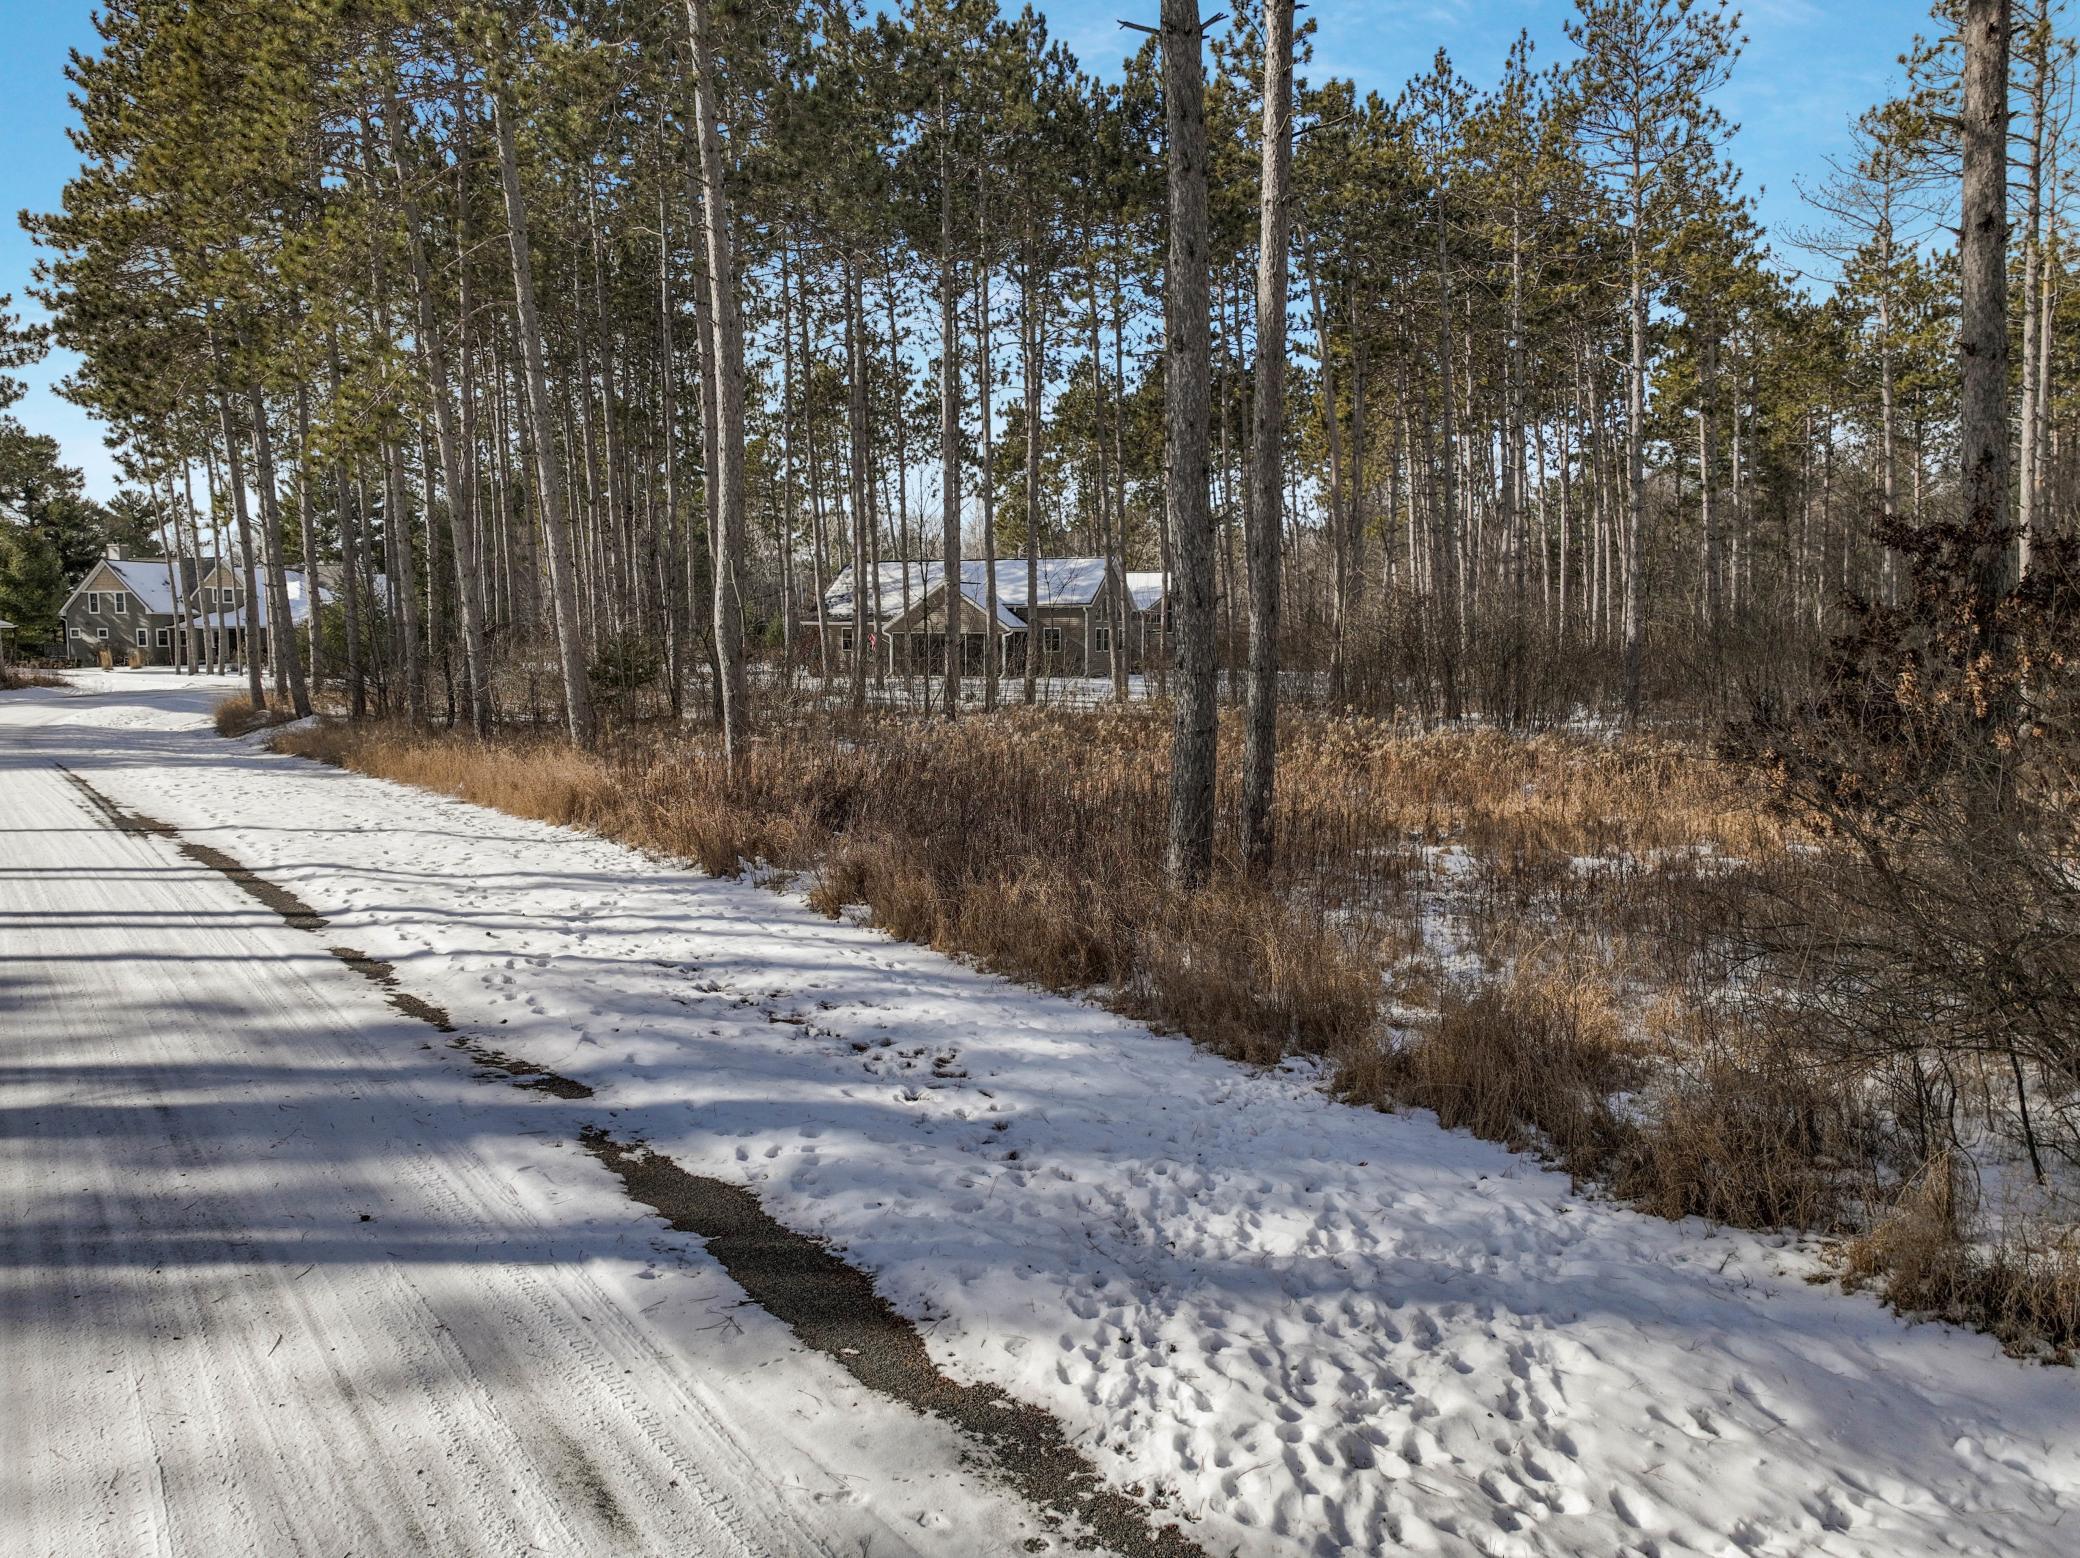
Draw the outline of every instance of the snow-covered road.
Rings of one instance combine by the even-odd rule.
[[[0,701],[0,825],[11,829],[24,774],[62,760],[123,804],[161,818],[308,899],[339,939],[393,964],[402,983],[512,1054],[585,1083],[596,1096],[569,1104],[462,1081],[417,1050],[424,1034],[326,1016],[286,1045],[224,1035],[254,1012],[331,1007],[333,997],[279,992],[338,979],[302,936],[266,928],[267,978],[245,988],[247,953],[160,965],[139,918],[135,862],[75,901],[76,962],[49,974],[6,964],[7,1042],[8,1173],[36,1199],[26,1227],[56,1226],[7,1267],[32,1302],[30,1331],[62,1352],[28,1399],[77,1388],[82,1433],[185,1433],[188,1311],[141,1323],[153,1268],[178,1275],[194,1309],[264,1304],[285,1315],[297,1294],[248,1298],[207,1236],[186,1232],[197,1170],[164,1146],[148,1159],[105,1111],[195,1113],[190,1141],[240,1143],[204,1187],[251,1211],[240,1254],[300,1271],[291,1242],[346,1252],[439,1299],[442,1355],[467,1361],[495,1419],[511,1381],[543,1366],[502,1352],[512,1323],[548,1352],[582,1337],[634,1372],[654,1417],[742,1445],[767,1411],[758,1464],[806,1491],[790,1508],[814,1532],[837,1515],[815,1500],[850,1473],[894,1531],[871,1550],[919,1545],[951,1455],[941,1426],[895,1410],[793,1348],[758,1311],[727,1307],[728,1280],[621,1200],[592,1165],[527,1134],[591,1122],[664,1151],[688,1171],[750,1187],[783,1223],[833,1239],[925,1333],[939,1367],[1049,1408],[1118,1485],[1161,1493],[1207,1552],[1273,1556],[1404,1550],[1491,1555],[2055,1555],[2080,1523],[2080,1400],[2071,1371],[2007,1361],[1987,1338],[1899,1321],[1870,1300],[1811,1283],[1812,1258],[1779,1242],[1660,1222],[1571,1192],[1564,1178],[1431,1121],[1344,1108],[1302,1070],[1255,1076],[1087,1005],[1022,989],[745,882],[719,882],[599,840],[218,740],[204,728],[207,698],[160,676],[85,678],[94,695],[19,694]],[[252,1311],[231,1371],[268,1399],[267,1351],[332,1347]],[[943,1501],[945,1551],[989,1552],[1031,1528],[990,1529],[982,1492]],[[156,1242],[148,1257],[68,1254],[72,1231],[142,1217]],[[593,1318],[559,1334],[515,1309],[521,1276]],[[73,1038],[64,998],[29,985],[62,978],[103,988],[94,1038]],[[141,1027],[184,995],[204,1030],[158,1060]],[[64,1441],[88,1492],[131,1460],[121,1441]],[[568,1285],[584,1277],[644,1319],[624,1344]],[[643,1461],[621,1459],[600,1471],[629,1519],[662,1517],[638,1497]],[[716,1510],[775,1509],[726,1472],[710,1474]],[[533,1260],[442,1233],[456,1219],[483,1219]],[[394,1348],[368,1368],[408,1401],[419,1393]],[[127,1197],[111,1215],[94,1209],[96,1152]],[[834,1436],[801,1391],[846,1404],[853,1437]],[[930,1487],[902,1483],[874,1449],[896,1440]],[[65,833],[31,876],[62,878],[82,836]],[[596,1467],[645,1451],[573,1433]],[[187,897],[226,933],[245,904]],[[123,1350],[101,1383],[82,1337]],[[106,1076],[83,1060],[87,1044],[116,1047]],[[125,1379],[160,1382],[148,1412]]]
[[[570,1124],[556,1100],[482,1083],[324,948],[163,839],[116,831],[53,763],[80,755],[11,700],[0,700],[0,1388],[0,1553],[39,1558],[142,1554],[570,1555],[1017,1552],[1038,1523],[1013,1501],[962,1472],[953,1434],[871,1397],[753,1313],[696,1250],[657,1250],[653,1223],[599,1167],[561,1143]]]

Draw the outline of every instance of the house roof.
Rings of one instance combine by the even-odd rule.
[[[982,580],[969,581],[964,579],[961,585],[961,596],[981,614],[987,616],[987,593]],[[1010,609],[1000,592],[995,622],[1000,629],[1012,632],[1025,632],[1027,624]],[[921,608],[943,596],[943,589],[939,581],[934,581],[924,592],[913,599],[911,616]]]
[[[133,559],[105,558],[97,561],[67,598],[63,606],[68,607],[104,569],[112,575],[126,592],[137,599],[144,612],[149,615],[169,615],[173,613],[172,592],[169,586],[166,559]],[[191,589],[194,579],[192,567],[184,562],[180,569],[182,587]]]
[[[71,606],[104,568],[119,581],[124,589],[136,599],[146,616],[175,616],[172,594],[168,588],[166,559],[103,559],[96,562],[66,599],[61,611]],[[196,604],[192,597],[202,582],[212,577],[221,563],[230,567],[230,559],[183,557],[177,561],[183,590],[191,599],[191,609],[214,625],[220,620],[217,610]],[[300,625],[308,619],[311,596],[303,570],[284,569],[292,625]],[[256,622],[264,628],[267,622],[265,577],[262,573]],[[244,626],[243,610],[223,612],[221,619],[225,626]],[[318,594],[328,597],[333,593],[329,587],[321,587]]]
[[[1145,611],[1162,602],[1166,594],[1166,575],[1161,572],[1128,571],[1123,577],[1135,609]]]
[[[1090,605],[1101,591],[1106,575],[1106,559],[1093,557],[1049,557],[1038,560],[1037,605],[1044,608],[1075,608]],[[878,617],[888,620],[904,611],[906,581],[909,603],[913,605],[936,585],[944,572],[943,563],[890,562],[877,565]],[[996,587],[1000,606],[1018,614],[1028,609],[1026,559],[999,558],[996,564]],[[848,565],[837,576],[824,593],[825,616],[837,620],[850,620],[854,614],[854,573]],[[961,565],[963,591],[980,604],[986,592],[987,564],[981,560],[964,560]],[[1023,628],[1022,620],[1011,624]]]
[[[304,574],[300,570],[284,569],[292,626],[300,626],[308,621],[310,610],[310,595]],[[264,628],[268,622],[268,590],[263,573],[253,615],[257,625]],[[222,614],[225,626],[244,627],[247,613],[243,607]],[[218,621],[217,613],[198,607],[212,626]],[[320,590],[321,597],[328,592]]]

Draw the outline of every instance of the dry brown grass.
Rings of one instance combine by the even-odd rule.
[[[214,706],[213,719],[214,728],[220,736],[237,737],[280,722],[274,711],[256,709],[248,695],[234,695],[221,700]]]
[[[1159,879],[1167,800],[1168,723],[1145,706],[1077,712],[1015,709],[946,728],[896,716],[772,726],[731,777],[702,738],[627,731],[599,752],[579,753],[560,741],[512,735],[487,743],[393,726],[328,724],[281,738],[286,749],[548,822],[578,826],[727,875],[747,859],[810,875],[812,902],[829,914],[862,903],[885,929],[1054,989],[1104,988],[1120,1008],[1190,1032],[1223,1052],[1265,1062],[1295,1048],[1364,1066],[1381,1003],[1381,964],[1397,964],[1401,991],[1436,986],[1417,960],[1416,894],[1447,889],[1498,963],[1508,936],[1535,918],[1610,918],[1613,900],[1646,898],[1684,870],[1647,865],[1590,877],[1573,868],[1579,855],[1637,857],[1705,842],[1723,851],[1780,852],[1781,835],[1709,756],[1666,743],[1466,734],[1414,735],[1368,720],[1293,719],[1286,734],[1276,880],[1244,882],[1223,829],[1214,889],[1184,898]],[[1445,882],[1434,868],[1437,845],[1465,850],[1476,866],[1465,882]]]
[[[1146,707],[1090,711],[1010,710],[945,726],[899,715],[770,717],[733,776],[700,733],[626,729],[592,753],[531,733],[482,741],[391,726],[328,723],[278,736],[280,748],[554,824],[580,827],[726,876],[759,861],[805,884],[810,904],[833,917],[857,906],[889,932],[1045,988],[1093,992],[1114,1008],[1252,1064],[1299,1052],[1328,1059],[1352,1102],[1433,1109],[1443,1123],[1529,1150],[1656,1213],[1750,1226],[1873,1232],[1851,1250],[1854,1280],[1884,1284],[1900,1303],[2051,1337],[2072,1336],[2073,1253],[1966,1265],[1958,1232],[1948,1256],[1863,1213],[1898,1201],[1907,1151],[1886,1129],[1880,1078],[1816,1061],[1781,991],[1727,981],[1726,935],[1763,883],[1778,900],[1825,860],[1766,811],[1751,780],[1701,747],[1650,738],[1400,732],[1372,721],[1292,718],[1282,746],[1279,865],[1272,882],[1246,882],[1236,868],[1226,790],[1212,886],[1178,895],[1159,878],[1167,800],[1168,724]],[[1434,944],[1441,934],[1471,956],[1472,973],[1449,971]],[[1226,784],[1234,782],[1234,731],[1223,727]]]
[[[31,688],[63,688],[68,685],[64,678],[56,673],[30,668],[0,664],[0,691],[10,691]]]
[[[858,903],[890,934],[973,958],[982,965],[1053,990],[1099,989],[1117,1009],[1183,1032],[1232,1057],[1266,1064],[1293,1050],[1347,1054],[1367,1039],[1377,1016],[1378,968],[1316,909],[1229,877],[1214,891],[1180,896],[1159,880],[1161,771],[1122,780],[1101,746],[1062,745],[1036,721],[1014,720],[937,730],[891,720],[840,741],[798,732],[759,742],[732,778],[706,743],[629,737],[601,752],[581,753],[560,742],[511,738],[485,743],[388,727],[326,725],[284,734],[280,749],[433,789],[521,816],[583,828],[726,875],[752,860],[810,877],[810,903],[832,915]]]
[[[1992,1238],[1976,1239],[1969,1171],[1955,1155],[1943,1152],[1930,1161],[1868,1229],[1844,1245],[1844,1286],[1877,1288],[1898,1310],[1988,1329],[2018,1356],[2048,1350],[2051,1360],[2069,1364],[2080,1341],[2080,1228],[2042,1216],[2004,1219]]]
[[[1557,961],[1447,992],[1435,1023],[1373,1056],[1345,1065],[1342,1088],[1355,1102],[1398,1103],[1432,1110],[1447,1128],[1461,1128],[1517,1148],[1539,1150],[1578,1174],[1597,1174],[1607,1166],[1627,1131],[1610,1100],[1640,1083],[1643,1058],[1632,1041],[1609,987],[1582,974],[1583,965]]]

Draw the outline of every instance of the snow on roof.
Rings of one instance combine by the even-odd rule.
[[[299,626],[308,621],[310,609],[310,602],[304,574],[300,570],[285,569],[287,595],[289,602],[291,626]],[[268,587],[264,571],[258,575],[259,588],[255,618],[257,625],[264,628],[268,622]],[[232,613],[228,619],[232,625],[244,626],[244,611],[240,610]]]
[[[85,577],[92,581],[101,567],[109,570],[138,602],[145,615],[174,616],[165,559],[104,559]],[[245,612],[241,609],[218,610],[215,606],[204,606],[194,592],[222,566],[235,570],[232,558],[181,559],[190,595],[189,609],[212,625],[245,626]],[[304,570],[284,569],[292,626],[308,621],[311,591]],[[267,583],[264,569],[255,569],[260,591],[254,621],[263,628],[267,623]],[[319,596],[331,599],[335,592],[320,585]]]
[[[1045,557],[1038,560],[1038,606],[1049,608],[1078,608],[1095,601],[1106,575],[1106,559],[1091,557]],[[913,605],[934,587],[944,573],[943,563],[888,562],[877,565],[879,616],[885,620],[900,614],[906,605],[905,587],[908,583],[908,602]],[[1024,558],[999,558],[995,567],[999,606],[1015,613],[1027,610],[1027,566]],[[847,621],[853,616],[855,585],[849,564],[827,588],[824,598],[826,616]],[[987,583],[986,562],[966,559],[961,564],[963,592],[981,604]],[[1023,628],[1024,623],[1014,619],[1012,625]]]
[[[962,596],[980,612],[988,613],[987,592],[982,578],[973,580],[963,579],[961,590]],[[1024,632],[1027,624],[1009,608],[1000,588],[996,616],[997,626],[1009,631]],[[940,584],[935,580],[922,594],[914,598],[913,606],[942,595]]]
[[[1166,594],[1165,575],[1161,572],[1128,571],[1123,577],[1135,609],[1145,611],[1160,603]]]
[[[146,614],[169,615],[173,613],[172,594],[168,580],[168,565],[165,559],[109,559],[102,560],[98,566],[113,574],[138,601]]]
[[[169,587],[167,558],[99,558],[67,597],[63,607],[68,608],[105,569],[137,601],[143,613],[149,615],[173,615],[172,592]],[[197,581],[217,565],[217,558],[211,557],[197,561],[184,557],[176,561],[176,570],[182,589],[192,589]]]

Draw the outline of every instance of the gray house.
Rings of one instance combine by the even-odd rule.
[[[241,659],[250,632],[256,652],[265,653],[268,625],[264,582],[258,602],[246,602],[241,570],[219,558],[129,559],[113,554],[95,563],[60,608],[67,660],[76,665],[108,664],[133,666],[174,665],[185,662],[187,629],[191,626],[198,636],[198,653],[207,658],[215,645],[225,660]],[[308,620],[312,594],[302,571],[286,570],[292,625],[300,627]]]
[[[824,637],[834,659],[850,659],[857,641],[894,671],[943,669],[951,634],[966,674],[982,674],[985,655],[994,655],[1002,672],[1023,672],[1027,655],[1038,655],[1037,671],[1050,676],[1106,676],[1112,671],[1114,610],[1124,595],[1129,629],[1123,651],[1129,671],[1138,670],[1167,647],[1161,575],[1121,574],[1103,557],[1051,557],[1038,560],[1037,586],[1030,600],[1025,558],[999,558],[996,563],[996,614],[992,621],[987,597],[988,565],[980,560],[963,561],[955,590],[946,589],[944,564],[891,562],[878,565],[876,588],[862,608],[851,567],[843,569],[825,592],[818,617],[804,627]]]

